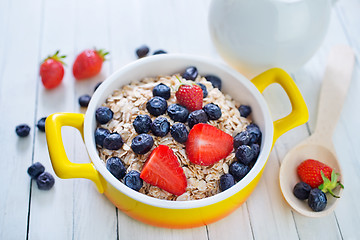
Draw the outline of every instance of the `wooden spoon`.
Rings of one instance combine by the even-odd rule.
[[[280,187],[284,197],[290,206],[295,210],[301,214],[310,217],[321,217],[326,215],[333,211],[339,198],[335,198],[327,193],[327,206],[322,212],[315,212],[311,210],[306,201],[300,200],[295,197],[293,193],[293,189],[296,183],[300,181],[296,170],[298,165],[303,161],[307,159],[314,159],[324,163],[333,168],[335,172],[340,174],[341,183],[344,183],[344,177],[341,170],[340,164],[337,158],[332,141],[332,135],[337,123],[347,92],[351,80],[354,63],[354,54],[351,48],[347,46],[335,46],[330,53],[328,64],[324,76],[320,96],[316,127],[314,133],[307,139],[302,142],[290,151],[285,157],[282,162],[279,175]],[[335,194],[341,197],[342,189],[338,186],[334,191]]]

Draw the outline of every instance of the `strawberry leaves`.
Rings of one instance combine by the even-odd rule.
[[[340,198],[340,197],[334,194],[332,190],[339,186],[342,188],[344,188],[344,186],[338,180],[339,174],[332,171],[331,176],[331,180],[324,175],[323,171],[321,171],[321,176],[323,180],[323,182],[318,188],[324,192],[324,193],[329,192],[332,196],[336,198]]]

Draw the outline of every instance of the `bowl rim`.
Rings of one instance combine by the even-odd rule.
[[[204,57],[187,54],[162,54],[145,57],[132,62],[122,67],[105,79],[95,92],[92,97],[85,114],[84,125],[84,141],[89,156],[96,169],[106,181],[119,191],[131,198],[142,203],[156,207],[172,209],[187,209],[205,207],[222,201],[234,195],[254,180],[264,167],[272,149],[274,129],[272,120],[269,109],[265,100],[262,95],[255,86],[249,80],[239,73],[221,62]],[[92,129],[95,119],[95,110],[103,103],[99,103],[103,92],[123,75],[133,72],[145,65],[150,64],[158,65],[162,68],[160,64],[172,60],[178,60],[183,61],[183,65],[179,66],[179,70],[186,67],[191,63],[196,62],[207,65],[218,72],[221,71],[229,74],[244,85],[253,95],[258,102],[264,117],[265,133],[262,129],[262,144],[260,154],[255,164],[249,173],[240,181],[230,188],[225,191],[212,196],[197,200],[175,201],[165,200],[151,197],[131,189],[117,179],[107,170],[105,165],[100,158],[96,149],[95,141],[93,136],[94,130]]]

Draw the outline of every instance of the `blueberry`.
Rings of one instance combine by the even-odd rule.
[[[220,78],[214,75],[207,75],[205,76],[206,80],[211,82],[214,88],[218,88],[220,91],[222,87],[222,82]]]
[[[108,159],[107,159],[106,163],[106,167],[111,174],[116,178],[119,180],[120,180],[124,177],[126,173],[126,169],[123,163],[120,158],[116,157],[112,157]]]
[[[94,93],[102,83],[103,82],[99,82],[95,85],[94,89]]]
[[[153,91],[153,96],[158,96],[164,98],[166,100],[168,100],[170,97],[170,87],[169,87],[166,85],[162,83],[159,84],[154,87],[152,93]]]
[[[152,133],[156,136],[164,137],[169,132],[170,128],[170,124],[166,118],[164,117],[158,117],[153,121],[151,125],[151,129]]]
[[[135,119],[133,123],[133,126],[135,130],[138,134],[144,133],[148,133],[150,131],[151,127],[152,120],[151,120],[150,116],[146,115],[138,115]]]
[[[111,109],[107,107],[103,107],[103,106],[97,109],[95,113],[96,119],[100,124],[105,124],[109,122],[113,117],[113,113]]]
[[[255,156],[255,154],[253,150],[252,150],[250,146],[246,145],[241,145],[236,149],[235,156],[237,159],[237,160],[246,165],[249,165],[252,160],[254,160]]]
[[[186,122],[189,114],[189,112],[186,107],[182,106],[178,104],[172,104],[167,108],[167,112],[169,116],[173,121],[178,122]]]
[[[192,66],[191,66],[187,68],[186,68],[184,73],[182,75],[183,78],[187,80],[192,80],[194,81],[198,75],[198,71],[196,67]]]
[[[152,98],[147,102],[146,107],[150,114],[154,115],[152,116],[157,116],[161,115],[165,113],[167,109],[167,103],[165,99],[161,97],[157,96],[156,96]]]
[[[259,144],[253,143],[254,144],[250,144],[251,149],[253,150],[255,155],[255,158],[256,160],[260,152],[260,148]]]
[[[188,124],[191,129],[195,124],[202,123],[207,123],[208,119],[208,115],[206,114],[204,110],[200,109],[201,110],[197,110],[190,113],[188,117]]]
[[[136,48],[136,54],[138,57],[139,58],[145,57],[149,52],[149,47],[145,45],[140,46],[137,50]]]
[[[17,128],[15,129],[16,133],[19,137],[25,137],[29,135],[30,131],[30,127],[26,124],[21,124],[15,127]]]
[[[163,50],[159,49],[161,50],[158,50],[154,51],[153,55],[163,54],[167,54],[167,52]]]
[[[182,123],[175,123],[171,128],[171,135],[177,142],[181,143],[185,143],[187,141],[189,132],[185,125]]]
[[[153,137],[148,134],[144,133],[141,134],[132,139],[132,142],[131,147],[134,153],[139,154],[144,154],[148,152],[152,147],[154,143]]]
[[[139,191],[143,185],[143,181],[140,177],[140,173],[134,170],[131,170],[125,175],[124,180],[124,184],[128,187],[136,191]]]
[[[219,186],[221,191],[224,191],[228,189],[234,185],[235,183],[234,177],[230,174],[225,174],[220,177],[220,179]]]
[[[310,190],[310,191],[308,199],[308,204],[311,209],[316,212],[318,212],[324,210],[327,204],[327,198],[324,192],[317,188],[314,188]]]
[[[121,134],[116,133],[112,133],[105,137],[105,138],[103,142],[103,147],[109,150],[117,150],[121,148],[123,144],[123,141],[120,135]]]
[[[205,85],[201,83],[197,83],[198,86],[200,86],[203,92],[203,98],[206,98],[208,94],[208,93],[207,89]]]
[[[246,130],[243,131],[239,133],[234,137],[233,142],[234,149],[236,149],[241,145],[248,145],[250,142],[250,135],[248,131]]]
[[[241,163],[237,161],[235,161],[230,165],[229,170],[230,174],[233,176],[236,181],[240,181],[241,179],[245,177],[246,174],[250,171],[250,167]]]
[[[209,120],[215,120],[219,119],[222,115],[222,114],[221,110],[219,106],[213,103],[209,103],[204,106],[203,109],[208,116]]]
[[[45,171],[45,167],[39,162],[37,162],[33,164],[28,168],[27,172],[30,176],[32,179],[36,179],[39,175]]]
[[[40,131],[45,132],[45,126],[46,118],[48,117],[44,117],[42,118],[37,122],[37,126]]]
[[[251,114],[252,110],[250,106],[246,105],[240,105],[240,107],[238,109],[240,113],[241,116],[245,118],[246,118]]]
[[[102,148],[104,140],[109,134],[110,136],[110,134],[109,130],[102,128],[97,128],[95,131],[95,140],[96,144],[101,146]]]
[[[50,190],[53,186],[55,182],[55,180],[53,176],[49,173],[47,172],[43,172],[36,178],[36,182],[39,189],[42,190]]]
[[[261,135],[262,135],[260,128],[255,124],[253,123],[249,125],[246,128],[246,129],[249,133],[250,137],[250,143],[259,143],[261,139]]]
[[[302,182],[300,182],[296,184],[293,189],[293,193],[298,199],[303,200],[308,199],[310,191],[312,190],[311,186],[306,183]]]
[[[80,96],[78,100],[81,107],[87,107],[91,99],[91,96],[86,94],[87,95],[84,95]]]

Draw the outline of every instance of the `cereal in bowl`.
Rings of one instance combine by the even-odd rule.
[[[96,112],[96,117],[98,124],[95,134],[95,140],[100,158],[106,165],[108,170],[118,179],[129,187],[146,195],[161,199],[182,201],[200,199],[212,196],[231,187],[248,173],[255,162],[260,150],[261,131],[257,125],[250,122],[251,108],[237,102],[228,95],[220,92],[221,84],[219,77],[208,75],[204,78],[198,74],[196,67],[191,67],[182,75],[178,74],[148,78],[132,83],[114,91]],[[216,84],[209,80],[217,79]]]

